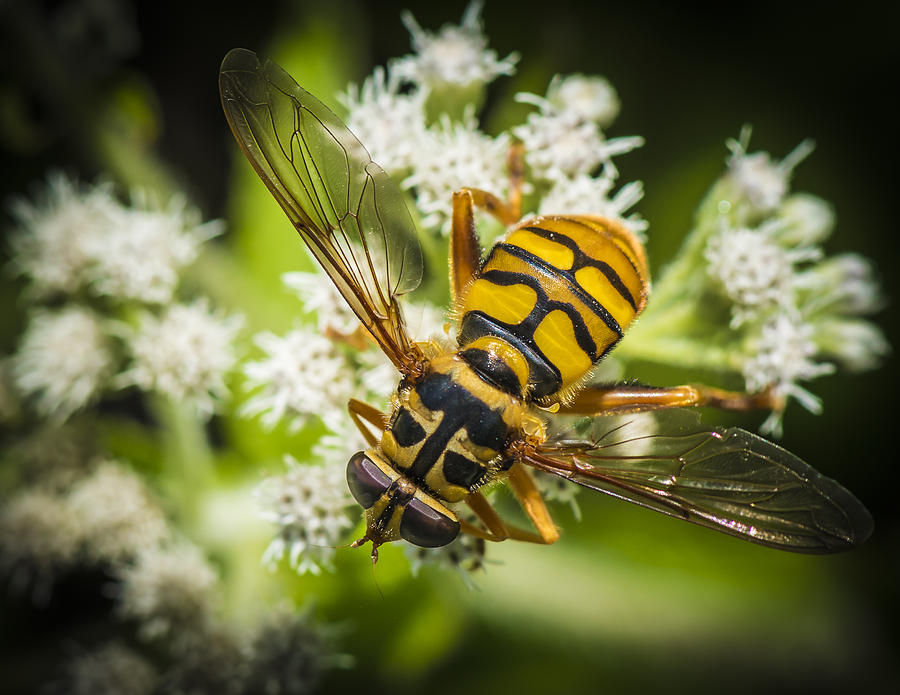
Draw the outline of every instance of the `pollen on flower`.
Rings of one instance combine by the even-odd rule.
[[[348,491],[345,476],[346,459],[341,463],[329,460],[317,465],[304,465],[287,455],[284,460],[288,471],[282,475],[265,478],[259,485],[255,493],[260,509],[260,517],[274,524],[278,534],[263,554],[263,563],[273,568],[287,555],[291,566],[299,573],[319,574],[323,568],[331,569],[335,546],[342,542],[343,536],[353,525],[347,510],[354,502]]]
[[[317,416],[330,426],[344,417],[352,376],[346,359],[337,351],[334,343],[308,327],[299,326],[282,337],[269,332],[259,333],[253,341],[266,353],[262,359],[246,363],[243,369],[248,381],[248,388],[257,391],[241,408],[241,414],[250,417],[261,414],[263,427],[272,428],[285,417],[292,432],[298,429],[312,417]]]
[[[134,385],[143,390],[158,393],[177,401],[184,401],[193,405],[201,416],[210,416],[216,407],[217,400],[227,396],[225,377],[235,364],[233,344],[244,320],[239,316],[227,316],[210,308],[205,297],[190,304],[172,304],[159,316],[146,312],[141,316],[138,328],[126,332],[126,337],[133,359],[131,367],[116,378],[120,386]]]
[[[39,194],[35,203],[23,198],[13,201],[11,211],[17,226],[10,238],[13,267],[28,278],[35,293],[39,295],[74,292],[83,286],[85,270],[91,261],[91,250],[95,238],[110,225],[118,204],[112,194],[110,185],[82,186],[60,172],[53,172],[48,177],[46,189]]]
[[[448,85],[466,87],[475,84],[487,84],[500,75],[512,75],[519,56],[513,53],[500,61],[495,52],[487,47],[487,39],[484,34],[480,15],[483,4],[482,0],[473,0],[466,9],[460,25],[445,25],[436,33],[427,32],[416,21],[410,12],[405,12],[400,16],[410,33],[415,54],[398,59],[392,65],[392,71],[402,78],[427,89],[433,89]]]
[[[364,81],[361,87],[351,84],[345,92],[337,98],[348,110],[347,126],[364,145],[374,161],[389,173],[403,172],[411,167],[418,149],[418,144],[426,129],[424,103],[425,92],[418,90],[407,93],[400,93],[401,81],[395,70],[386,71],[379,66],[373,74]]]
[[[405,188],[414,188],[416,204],[423,215],[422,224],[428,228],[439,228],[444,235],[448,235],[450,230],[451,201],[453,192],[464,186],[483,189],[502,196],[507,188],[506,159],[510,143],[509,135],[505,133],[495,138],[486,135],[480,131],[473,110],[469,109],[461,122],[453,122],[444,114],[439,123],[427,129],[416,157],[414,172],[402,182]]]
[[[114,361],[109,342],[101,321],[91,310],[71,305],[58,311],[42,310],[35,312],[23,336],[12,365],[15,384],[21,393],[33,398],[38,413],[61,422],[94,399],[107,384],[112,372]]]

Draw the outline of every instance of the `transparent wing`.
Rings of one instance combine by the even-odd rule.
[[[676,409],[611,418],[602,417],[583,421],[579,427],[544,443],[522,460],[535,468],[612,496],[767,546],[804,553],[830,553],[848,549],[864,541],[872,533],[873,521],[865,507],[839,483],[822,475],[788,451],[740,428],[704,428],[693,411]]]
[[[261,63],[254,52],[236,48],[227,54],[220,69],[219,86],[224,112],[241,149],[344,298],[395,365],[402,370],[408,363],[409,344],[396,297],[417,288],[422,276],[422,254],[413,223],[399,189],[371,158],[361,143],[327,107],[301,87],[279,66],[269,61]]]

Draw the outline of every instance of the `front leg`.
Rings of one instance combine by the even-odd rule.
[[[388,425],[389,417],[381,412],[375,407],[351,397],[348,403],[348,410],[352,420],[365,439],[369,446],[374,447],[378,446],[378,440],[372,429],[365,425],[364,422],[370,423],[379,433],[384,431]]]

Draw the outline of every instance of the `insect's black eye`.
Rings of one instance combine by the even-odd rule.
[[[437,510],[418,499],[413,499],[405,506],[399,529],[401,537],[409,542],[422,547],[438,547],[446,545],[456,538],[459,533],[460,525],[457,520]]]
[[[371,508],[392,483],[390,477],[382,471],[380,467],[363,452],[358,452],[353,455],[348,463],[347,472],[347,480],[352,495],[361,506],[366,509]]]

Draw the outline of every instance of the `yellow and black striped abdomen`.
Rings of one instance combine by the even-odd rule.
[[[646,304],[648,276],[643,248],[633,234],[617,223],[598,217],[579,216],[563,217],[552,216],[526,219],[490,251],[476,280],[471,283],[459,301],[461,318],[459,340],[461,350],[498,338],[522,355],[527,366],[528,392],[533,399],[549,396],[575,385],[621,338],[625,329]]]

